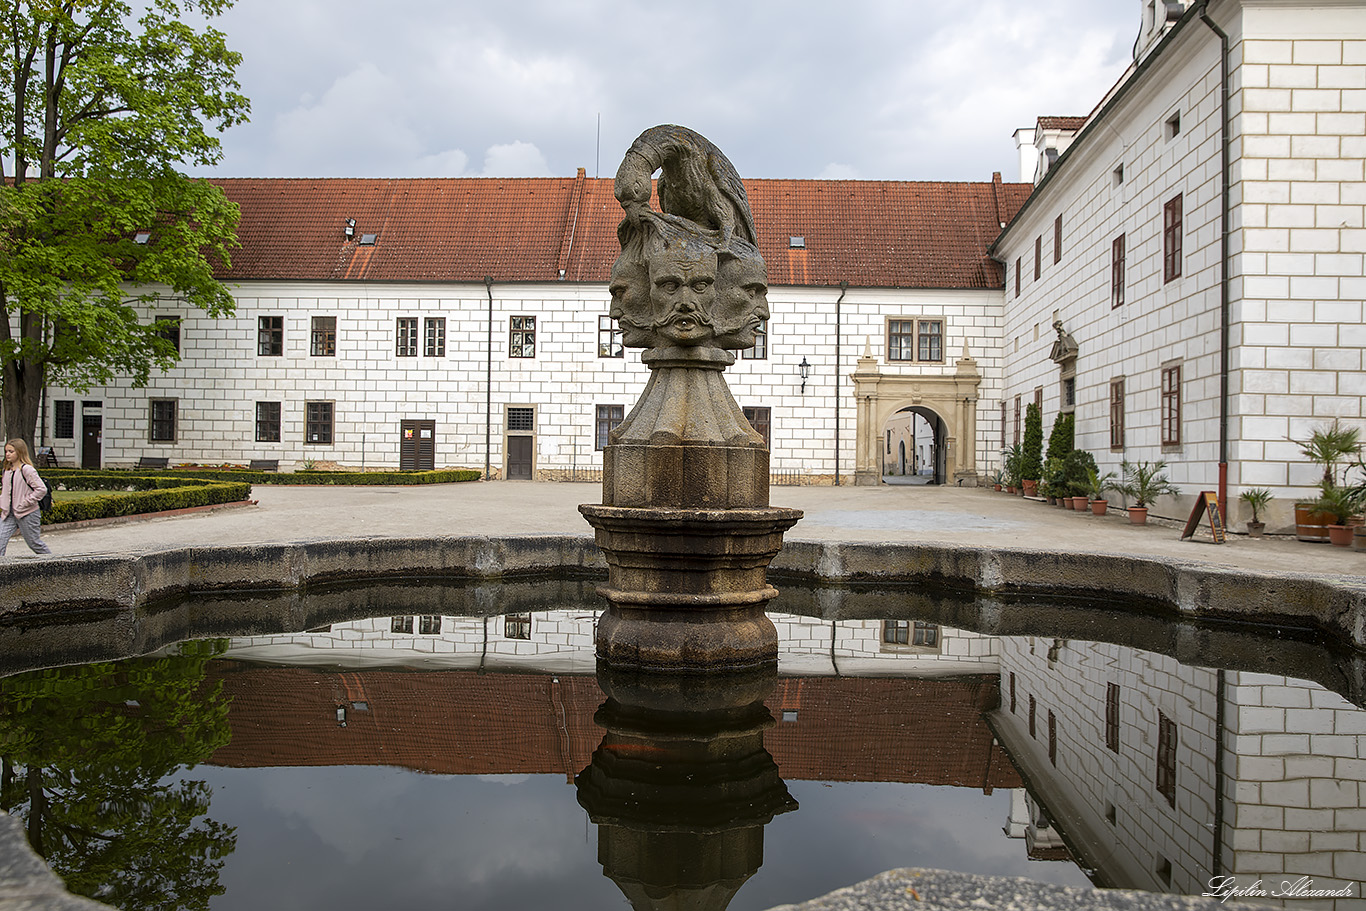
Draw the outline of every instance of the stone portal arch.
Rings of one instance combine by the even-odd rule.
[[[941,446],[944,482],[974,487],[980,482],[976,462],[976,425],[978,392],[981,380],[976,361],[968,356],[965,348],[963,357],[957,361],[955,373],[947,375],[923,375],[884,372],[870,350],[860,357],[853,377],[857,402],[856,420],[855,485],[876,485],[882,483],[882,429],[895,412],[910,409],[933,412],[942,423],[943,435]]]

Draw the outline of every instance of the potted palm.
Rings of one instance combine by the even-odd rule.
[[[1088,469],[1086,485],[1090,508],[1093,515],[1104,516],[1108,507],[1108,501],[1104,498],[1107,492],[1117,489],[1115,472],[1108,472],[1103,475],[1099,474],[1098,469]]]
[[[1263,537],[1265,523],[1260,520],[1260,514],[1268,505],[1273,498],[1271,491],[1265,488],[1253,488],[1240,493],[1240,500],[1247,503],[1252,511],[1252,519],[1246,523],[1247,531],[1250,537]]]
[[[1019,488],[1022,478],[1021,474],[1023,458],[1023,450],[1021,444],[1015,443],[1002,451],[1002,469],[1004,477],[1004,482],[1009,493],[1015,494]]]
[[[1004,483],[1004,473],[999,469],[992,473],[989,480],[995,491],[999,492],[1003,489]]]
[[[1297,441],[1303,455],[1310,461],[1321,466],[1323,470],[1320,489],[1339,485],[1338,465],[1359,454],[1362,446],[1359,429],[1343,426],[1336,418],[1332,424],[1315,429],[1306,440]],[[1294,505],[1297,537],[1301,540],[1320,543],[1329,539],[1327,528],[1332,517],[1328,513],[1316,510],[1314,504],[1320,500],[1300,501]]]
[[[1128,509],[1131,524],[1146,524],[1149,506],[1159,497],[1165,495],[1179,496],[1179,489],[1167,478],[1165,461],[1129,463],[1126,459],[1122,464],[1123,480],[1118,489],[1127,497],[1132,498],[1136,503]]]
[[[1347,486],[1325,483],[1320,487],[1320,497],[1310,503],[1314,511],[1328,518],[1327,533],[1331,545],[1347,547],[1351,545],[1354,531],[1349,522],[1362,507],[1366,489],[1360,485]]]

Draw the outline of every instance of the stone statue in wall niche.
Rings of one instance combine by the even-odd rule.
[[[666,124],[646,130],[630,147],[615,178],[614,192],[626,215],[617,230],[622,249],[610,273],[611,317],[619,321],[626,347],[740,349],[754,346],[756,332],[768,318],[766,266],[755,244],[757,237],[743,184],[731,163],[718,148],[693,130]],[[659,169],[658,191],[662,213],[650,209],[652,173]]]

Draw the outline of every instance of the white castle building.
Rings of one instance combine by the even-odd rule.
[[[884,473],[925,470],[936,483],[978,484],[1022,431],[1023,404],[1041,403],[1046,434],[1059,412],[1076,413],[1078,447],[1092,451],[1104,472],[1128,461],[1164,459],[1185,496],[1156,503],[1154,514],[1184,516],[1198,490],[1223,490],[1236,528],[1239,491],[1268,486],[1277,496],[1273,528],[1318,478],[1293,441],[1336,418],[1363,427],[1362,299],[1366,293],[1366,3],[1317,0],[1146,0],[1132,68],[1087,117],[1041,117],[1035,129],[1017,132],[1024,183],[752,180],[746,183],[770,276],[768,333],[725,374],[737,400],[770,444],[776,483],[878,483]],[[609,320],[607,280],[620,213],[608,179],[559,179],[231,179],[218,182],[242,210],[239,249],[226,275],[238,302],[235,316],[212,321],[167,298],[154,315],[181,317],[181,363],[139,390],[122,383],[84,391],[48,389],[36,442],[53,447],[62,464],[130,466],[146,455],[202,464],[275,458],[286,469],[310,462],[372,468],[475,466],[494,478],[591,478],[608,432],[637,398],[649,373]]]

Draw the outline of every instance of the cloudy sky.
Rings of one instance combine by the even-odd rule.
[[[216,23],[245,58],[238,74],[252,105],[251,122],[224,135],[225,160],[209,173],[226,176],[559,176],[584,166],[590,175],[611,176],[633,138],[654,123],[681,123],[701,132],[722,148],[745,177],[982,180],[999,170],[1008,181],[1020,178],[1011,133],[1042,115],[1086,114],[1124,69],[1139,25],[1139,4],[1129,0],[967,0],[794,0],[692,0],[675,4],[630,0],[242,0]]]

